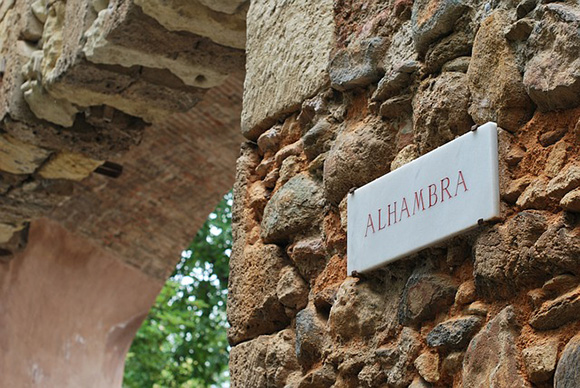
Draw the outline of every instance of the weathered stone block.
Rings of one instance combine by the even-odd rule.
[[[545,330],[554,329],[572,321],[579,319],[580,315],[580,287],[554,299],[543,303],[541,307],[533,314],[530,320],[530,325],[539,330]]]
[[[51,152],[48,150],[25,143],[7,134],[0,134],[0,170],[14,174],[31,174],[35,172],[46,159],[50,156]]]
[[[452,305],[457,291],[457,286],[451,277],[447,275],[437,273],[433,273],[428,269],[420,268],[415,270],[408,280],[402,294],[398,314],[399,322],[404,325],[409,324],[418,324],[419,322],[433,318],[437,313]]]
[[[413,2],[413,6],[411,19],[413,28],[413,36],[415,47],[419,53],[424,53],[432,42],[452,31],[455,23],[466,10],[468,5],[464,2],[453,0],[421,0]]]
[[[466,388],[486,388],[490,387],[507,388],[527,388],[531,386],[518,372],[516,339],[518,334],[518,328],[515,313],[513,306],[508,306],[489,322],[485,328],[471,341],[466,352],[463,364],[463,381],[462,386]]]
[[[258,0],[252,2],[248,14],[247,47],[247,70],[244,93],[244,105],[242,115],[242,133],[249,139],[256,140],[263,131],[285,114],[299,109],[303,100],[314,95],[318,91],[329,83],[327,67],[334,40],[334,25],[333,2],[329,0],[313,2],[305,0],[277,1]]]
[[[57,154],[41,167],[38,173],[42,178],[49,179],[66,179],[79,181],[87,177],[98,167],[103,164],[103,161],[94,160],[79,154],[65,152],[61,152]]]
[[[330,61],[328,69],[332,88],[343,91],[357,87],[363,87],[378,80],[381,75],[378,67],[382,49],[385,44],[382,39],[376,37],[361,42],[356,45],[337,51]]]
[[[185,0],[168,0],[163,2],[147,0],[135,0],[136,4],[142,8],[145,13],[154,18],[169,31],[186,31],[209,38],[220,45],[243,49],[245,45],[246,14],[247,6],[241,6],[232,14],[224,13],[220,10],[213,9],[225,5],[223,1],[218,2],[212,1],[212,8],[204,5],[209,1]]]
[[[548,111],[572,108],[580,104],[580,10],[579,6],[556,3],[542,6],[543,15],[539,24],[532,33],[528,41],[529,49],[533,54],[532,58],[527,62],[523,79],[524,84],[530,96],[541,111]]]
[[[554,381],[554,388],[574,388],[580,386],[580,369],[577,367],[580,363],[580,335],[577,335],[571,339],[566,346],[563,351],[557,366]]]
[[[479,329],[483,323],[483,318],[476,316],[469,316],[467,317],[462,317],[446,321],[439,324],[427,335],[427,343],[430,347],[450,349],[461,350],[465,348],[473,336]]]
[[[169,31],[158,23],[154,18],[144,13],[141,8],[130,1],[118,1],[114,7],[100,12],[97,19],[85,34],[87,43],[81,48],[88,60],[94,63],[114,65],[121,65],[125,67],[140,66],[162,69],[167,69],[180,78],[185,84],[201,88],[210,88],[222,83],[230,73],[242,70],[244,63],[244,51],[229,48],[213,43],[210,39],[180,31]],[[196,23],[201,19],[195,18]]]
[[[528,376],[530,381],[534,383],[540,383],[549,380],[553,374],[556,366],[558,351],[558,340],[553,339],[542,345],[533,346],[526,348],[522,351],[522,355]]]
[[[296,341],[295,345],[296,355],[300,364],[307,370],[313,365],[321,360],[323,349],[325,343],[327,327],[326,321],[316,311],[312,305],[298,312],[296,316]]]
[[[369,122],[346,123],[329,152],[324,163],[323,179],[326,198],[333,203],[338,204],[351,188],[357,188],[385,174],[389,171],[390,164],[395,155],[395,144],[396,128],[379,120],[367,121]]]
[[[282,304],[293,309],[303,309],[306,305],[308,301],[308,285],[300,275],[297,270],[297,269],[291,266],[288,266],[282,269],[276,290],[278,298]]]
[[[282,250],[276,245],[257,245],[246,246],[240,254],[236,249],[232,253],[230,262],[231,272],[238,275],[230,277],[228,305],[227,312],[231,327],[228,331],[229,340],[233,344],[284,328],[290,322],[284,311],[284,306],[280,303],[276,294],[276,288],[281,271],[287,261]]]
[[[531,118],[534,110],[534,105],[528,96],[524,87],[518,66],[515,53],[504,36],[504,30],[509,23],[508,13],[501,11],[496,11],[485,19],[476,35],[473,47],[472,57],[467,74],[472,101],[469,107],[469,112],[476,123],[480,125],[490,121],[497,122],[499,126],[510,131],[517,130]]]
[[[272,340],[272,336],[261,336],[249,341],[245,342],[233,347],[230,352],[229,365],[231,380],[231,388],[261,387],[267,387],[266,366],[266,358],[268,346]]]
[[[292,178],[274,194],[266,206],[264,212],[261,228],[261,235],[264,241],[269,243],[285,241],[293,235],[299,232],[304,232],[317,224],[317,220],[321,219],[321,213],[325,203],[322,193],[322,186],[307,174],[303,173]]]
[[[265,362],[267,381],[267,387],[284,388],[291,384],[301,376],[300,369],[295,350],[295,334],[291,329],[286,329],[276,334],[271,340],[268,346]]]
[[[456,135],[461,135],[470,130],[473,122],[467,111],[470,101],[470,94],[467,83],[467,78],[465,74],[456,72],[445,72],[436,78],[428,79],[422,83],[413,100],[413,123],[415,136],[421,155],[454,139]]]

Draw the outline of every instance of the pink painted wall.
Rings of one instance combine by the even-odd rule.
[[[161,288],[162,283],[123,263],[113,255],[92,244],[87,240],[74,235],[53,221],[42,219],[32,223],[27,249],[9,262],[0,265],[0,387],[53,387],[64,388],[69,387],[112,388],[121,386],[125,357],[135,334]]]

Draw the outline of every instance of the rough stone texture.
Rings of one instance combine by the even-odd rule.
[[[354,125],[347,123],[338,136],[327,157],[324,164],[324,181],[325,195],[333,203],[338,204],[351,188],[357,188],[383,175],[389,171],[390,164],[394,156],[394,140],[395,134],[394,127],[376,120],[369,122],[362,122]]]
[[[414,1],[411,19],[413,24],[413,37],[415,46],[420,53],[424,53],[429,45],[438,38],[452,31],[457,20],[466,10],[467,6],[463,2],[452,0],[434,1],[422,0],[420,1]]]
[[[283,268],[280,275],[280,279],[277,285],[276,291],[278,298],[282,304],[288,307],[300,310],[306,306],[308,299],[308,287],[306,283],[299,274],[296,268],[288,266]]]
[[[556,367],[558,351],[558,344],[557,340],[552,340],[545,344],[529,347],[523,350],[522,356],[530,381],[534,383],[540,383],[549,380],[552,376]]]
[[[533,315],[530,320],[530,325],[539,330],[545,330],[557,328],[569,322],[578,320],[580,313],[580,287],[579,287],[553,300],[545,302]]]
[[[230,352],[229,367],[231,378],[231,388],[240,388],[249,386],[260,387],[267,387],[266,366],[266,362],[267,348],[271,340],[272,336],[261,336],[249,341],[245,342],[233,347]]]
[[[504,37],[504,30],[509,22],[508,13],[501,11],[496,11],[483,21],[474,41],[472,56],[467,74],[471,96],[470,114],[478,125],[491,121],[497,122],[500,127],[512,131],[516,130],[528,121],[531,117],[534,109],[524,87],[517,62],[516,54]]]
[[[435,78],[424,81],[421,85],[413,101],[413,123],[415,136],[421,155],[455,138],[455,136],[463,134],[470,130],[473,122],[467,111],[470,99],[470,94],[467,84],[466,74],[455,72],[446,72]],[[440,95],[445,95],[446,99],[441,99]]]
[[[359,336],[367,336],[372,335],[380,324],[385,306],[385,302],[382,297],[379,289],[371,283],[364,283],[360,284],[356,279],[347,279],[340,287],[337,293],[336,300],[330,311],[329,325],[332,336],[339,336],[347,340]],[[392,310],[387,312],[387,316],[393,314]]]
[[[300,364],[307,369],[320,360],[323,350],[327,326],[325,321],[313,307],[309,307],[300,311],[296,317],[296,335],[295,352]]]
[[[439,353],[431,353],[427,352],[422,354],[414,360],[414,364],[418,371],[425,381],[432,383],[438,382],[440,378],[439,367]]]
[[[462,317],[440,323],[427,335],[426,342],[430,347],[460,350],[466,347],[472,337],[479,329],[483,322],[483,318],[476,316],[469,316],[467,317]]]
[[[529,251],[546,230],[546,220],[545,215],[539,212],[528,211],[520,213],[508,221],[505,225],[493,228],[479,237],[474,247],[474,269],[475,283],[478,293],[494,298],[507,297],[517,288],[534,281],[537,274],[536,264],[529,260]]]
[[[542,366],[531,347],[555,343],[561,345],[577,331],[575,291],[580,277],[578,215],[575,210],[578,186],[576,177],[580,108],[544,112],[522,76],[543,52],[556,53],[551,67],[537,76],[555,80],[576,79],[574,18],[578,7],[570,2],[539,2],[532,0],[499,2],[336,0],[329,18],[337,42],[327,41],[326,24],[312,21],[321,13],[298,17],[291,28],[278,15],[298,14],[307,8],[295,0],[276,5],[275,12],[258,1],[251,18],[261,17],[250,37],[248,67],[254,73],[246,81],[247,112],[243,122],[255,121],[244,129],[252,140],[257,140],[252,167],[246,165],[247,184],[238,196],[248,199],[236,211],[246,231],[237,233],[238,249],[270,241],[279,245],[291,259],[286,263],[308,283],[307,307],[299,313],[285,305],[285,312],[292,317],[281,331],[297,331],[300,371],[292,371],[284,388],[358,388],[426,386],[451,387],[546,387],[551,384],[551,373],[554,348]],[[445,143],[490,120],[499,122],[501,217],[408,257],[362,274],[347,274],[347,193]],[[317,210],[282,199],[304,197],[310,184],[293,185],[294,180],[305,176],[323,186],[314,190],[324,204]],[[310,67],[312,57],[323,71],[316,77],[313,72],[295,70],[295,59]],[[547,331],[530,325],[531,318],[560,323]],[[320,50],[311,42],[313,33],[319,33]],[[278,237],[268,240],[273,227],[279,227]],[[567,94],[568,85],[553,92]],[[294,38],[299,27],[304,39]],[[301,227],[287,227],[297,219]],[[524,328],[519,332],[515,314]],[[275,223],[273,214],[284,214]],[[252,38],[260,45],[251,48]],[[561,40],[555,33],[565,31]]]
[[[498,387],[513,388],[530,386],[518,372],[517,351],[515,343],[518,331],[515,313],[513,306],[508,306],[489,322],[485,328],[471,341],[465,355],[463,366],[463,387],[468,388]]]
[[[409,278],[402,294],[398,312],[399,322],[403,324],[417,324],[421,321],[434,317],[437,312],[453,303],[457,289],[452,278],[446,275],[441,274],[431,273],[423,268],[418,268]]]
[[[242,133],[249,139],[254,140],[280,117],[298,108],[304,99],[312,96],[329,82],[328,75],[326,70],[330,53],[334,40],[332,2],[325,0],[314,3],[302,0],[268,2],[261,0],[252,2],[248,12],[247,49],[247,64],[246,87],[244,91],[244,106],[242,114]],[[277,61],[263,61],[271,52],[277,52]],[[250,85],[261,85],[258,90]],[[294,74],[295,78],[287,77]]]
[[[97,19],[86,33],[87,42],[83,48],[83,52],[88,60],[94,63],[114,65],[121,65],[128,68],[138,65],[153,68],[167,69],[182,80],[185,84],[201,88],[210,88],[221,84],[231,72],[242,70],[244,63],[243,50],[233,50],[214,43],[210,39],[183,32],[183,29],[176,29],[180,32],[169,32],[153,18],[160,13],[144,14],[143,10],[150,10],[149,6],[142,8],[129,1],[117,1],[113,7],[100,13]],[[155,2],[146,2],[153,7]],[[240,48],[245,47],[242,41]]]
[[[580,23],[580,10],[577,6],[564,4],[547,4],[542,7],[542,17],[538,26],[532,33],[529,39],[530,50],[533,54],[532,58],[526,63],[523,81],[530,96],[540,109],[545,111],[570,108],[578,106],[580,93],[580,34],[578,30]]]
[[[276,293],[277,279],[286,262],[284,255],[280,248],[275,245],[255,245],[246,247],[239,256],[232,254],[231,263],[231,268],[234,272],[253,273],[253,277],[236,277],[230,278],[228,308],[228,317],[231,327],[228,331],[230,342],[234,344],[261,334],[267,334],[286,326],[289,320],[284,311],[283,305],[279,301]],[[252,298],[244,298],[243,295],[252,295]]]
[[[578,364],[580,361],[580,335],[576,335],[567,344],[562,353],[556,369],[554,380],[554,388],[572,388],[578,386],[580,383],[580,371],[578,368]]]
[[[301,174],[291,179],[279,190],[274,194],[266,206],[262,222],[262,237],[265,242],[277,242],[287,240],[289,237],[310,227],[312,219],[319,217],[324,205],[324,200],[322,194],[322,186],[311,177],[306,174]]]
[[[239,6],[243,1],[230,2],[233,6],[221,1],[213,1],[211,6],[207,6],[208,0],[191,1],[183,0],[171,0],[162,2],[147,0],[135,0],[135,3],[141,7],[145,13],[155,18],[167,29],[173,31],[188,31],[199,35],[208,37],[217,43],[221,45],[243,49],[245,42],[245,30],[246,26],[245,19],[247,8],[243,6]],[[235,9],[238,12],[232,13]]]
[[[363,41],[358,46],[340,50],[334,54],[329,63],[328,71],[332,87],[342,91],[358,87],[362,87],[374,82],[380,78],[380,74],[378,68],[378,64],[382,46],[384,46],[384,41],[378,38],[374,38],[367,41]]]
[[[295,351],[295,344],[296,340],[294,332],[290,328],[280,332],[273,337],[271,343],[269,344],[265,360],[267,382],[268,386],[283,388],[289,385],[301,375],[299,372],[300,367],[297,360],[297,355]]]
[[[573,212],[580,212],[580,188],[571,191],[562,198],[560,204],[565,210]]]

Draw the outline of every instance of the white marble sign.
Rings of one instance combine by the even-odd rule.
[[[488,123],[468,133],[391,172],[356,190],[348,196],[348,273],[367,271],[415,252],[465,231],[477,225],[479,220],[490,220],[500,215],[497,127],[496,123]]]

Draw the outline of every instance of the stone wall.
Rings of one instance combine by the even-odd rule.
[[[232,76],[240,78],[244,68],[245,22],[248,2],[244,0],[175,0],[162,2],[145,0],[6,0],[0,6],[0,255],[6,259],[25,245],[28,224],[31,220],[46,215],[73,195],[74,183],[89,177],[93,171],[110,170],[106,161],[116,161],[131,148],[141,143],[145,129],[151,123],[163,124],[171,115],[188,111],[202,99],[210,89],[221,85]],[[234,139],[237,125],[230,133]],[[234,102],[232,111],[237,114]]]
[[[322,387],[580,387],[577,359],[580,354],[580,8],[575,1],[554,2],[529,0],[500,2],[412,0],[381,1],[335,0],[253,1],[248,14],[248,52],[242,129],[247,139],[237,165],[229,305],[232,387]],[[351,190],[397,168],[489,120],[499,124],[501,219],[357,278],[346,274],[346,195]]]

